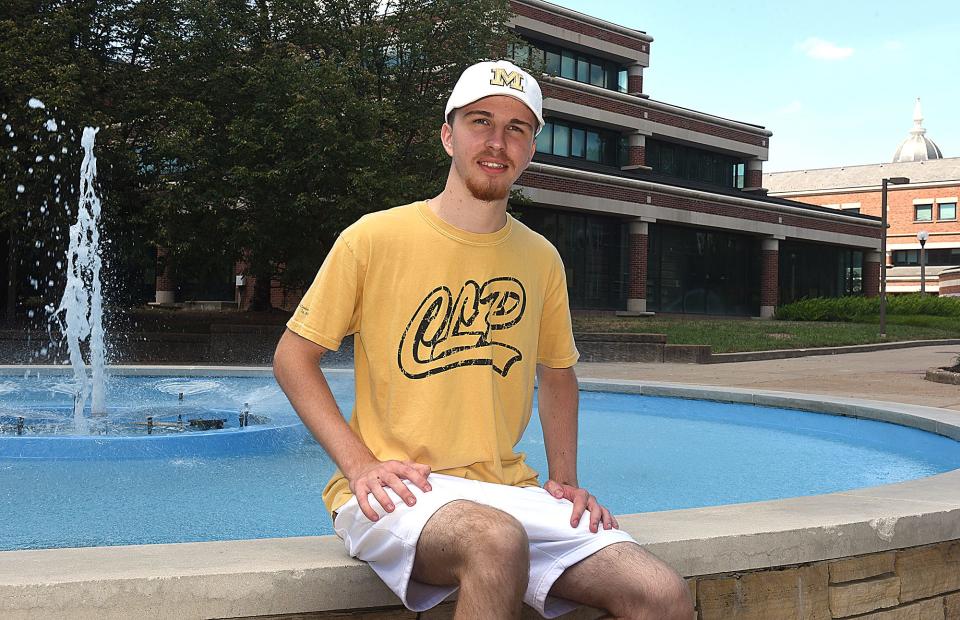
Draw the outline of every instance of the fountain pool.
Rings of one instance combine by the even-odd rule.
[[[334,466],[303,429],[268,370],[243,372],[248,376],[113,376],[106,390],[111,401],[126,403],[116,414],[126,424],[136,420],[135,435],[45,435],[44,426],[33,424],[25,434],[0,433],[0,538],[0,549],[94,546],[322,535],[332,531],[319,496]],[[953,439],[893,424],[749,405],[598,392],[582,393],[580,452],[581,481],[619,515],[823,494],[916,479],[960,468],[960,444]],[[69,419],[71,389],[64,376],[32,376],[28,379],[0,381],[0,411],[8,411],[15,405],[43,412],[48,422],[58,414]],[[243,427],[236,424],[214,431],[175,430],[148,435],[142,421],[149,415],[168,420],[178,409],[185,420],[194,411],[236,420],[244,405],[270,423]],[[536,470],[546,471],[540,429],[535,417],[519,446]],[[343,410],[349,411],[353,398],[352,372],[328,371],[332,388]],[[59,443],[56,454],[30,454],[46,441]],[[138,373],[162,372],[157,369],[139,369]]]

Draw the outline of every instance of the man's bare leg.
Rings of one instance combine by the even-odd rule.
[[[551,595],[606,610],[613,618],[671,620],[689,620],[695,616],[689,589],[683,579],[670,567],[635,543],[624,542],[611,545],[567,569],[554,584],[550,591]]]
[[[455,615],[455,620],[519,618],[529,575],[529,543],[524,529],[516,519],[500,510],[465,500],[448,503],[438,510],[425,525],[418,542],[412,576],[416,581],[433,585],[460,585]]]

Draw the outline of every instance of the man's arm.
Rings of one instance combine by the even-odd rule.
[[[296,334],[288,329],[280,339],[275,353],[273,366],[276,379],[305,425],[346,477],[364,515],[375,522],[379,517],[369,504],[368,494],[372,493],[385,511],[391,512],[396,508],[382,487],[389,486],[409,506],[417,501],[401,479],[408,479],[425,492],[431,489],[427,477],[430,472],[430,466],[406,461],[379,461],[348,425],[341,414],[319,365],[319,361],[327,349]]]
[[[590,511],[590,530],[597,533],[601,521],[605,529],[618,528],[616,520],[606,508],[602,507],[592,495],[578,485],[577,470],[578,403],[579,397],[577,378],[573,368],[555,369],[538,363],[537,367],[538,387],[538,405],[548,465],[548,479],[543,488],[557,498],[565,498],[573,502],[572,526],[577,527],[585,510]]]

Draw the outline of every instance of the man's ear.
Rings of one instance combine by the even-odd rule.
[[[442,125],[440,134],[442,145],[449,156],[453,157],[452,132],[452,127],[446,122]]]

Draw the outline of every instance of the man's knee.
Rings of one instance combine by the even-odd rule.
[[[654,605],[661,611],[658,617],[682,620],[691,620],[694,616],[694,605],[689,587],[683,578],[671,570],[669,574],[665,579]]]
[[[694,616],[694,606],[690,590],[684,579],[678,574],[666,565],[662,565],[655,572],[647,574],[634,582],[636,586],[631,593],[622,612],[616,615],[623,617],[661,618],[667,620],[691,620]],[[641,608],[646,613],[636,614]]]
[[[515,567],[525,573],[529,571],[529,540],[521,523],[509,514],[491,507],[475,504],[471,510],[465,512],[463,516],[465,522],[461,524],[465,533],[463,540],[464,558],[466,564],[472,568],[483,567]]]

